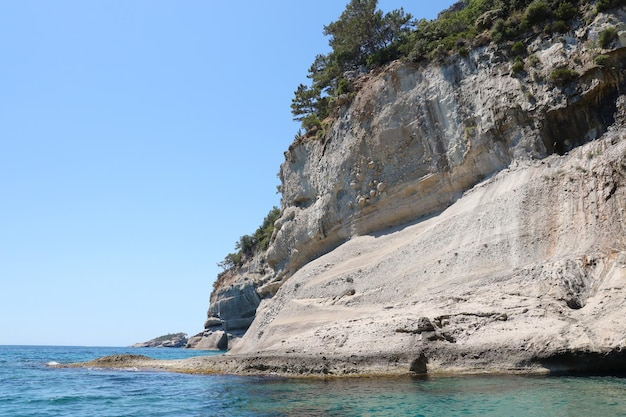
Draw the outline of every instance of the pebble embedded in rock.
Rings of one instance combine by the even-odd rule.
[[[417,327],[417,331],[420,332],[428,332],[436,330],[430,320],[426,317],[422,317],[418,319]]]

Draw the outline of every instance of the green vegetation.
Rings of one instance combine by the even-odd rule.
[[[609,63],[610,59],[611,58],[607,55],[599,55],[594,58],[594,63],[597,65],[602,67],[607,65]]]
[[[308,132],[322,128],[322,122],[329,114],[329,104],[335,98],[350,91],[349,83],[342,76],[347,71],[382,65],[401,56],[399,48],[403,41],[410,31],[412,17],[401,9],[384,14],[377,7],[377,0],[352,0],[338,20],[324,27],[324,35],[330,37],[329,44],[333,51],[325,55],[317,55],[309,69],[308,77],[311,81],[311,85],[300,84],[294,94],[291,106],[294,119],[302,122],[303,129]]]
[[[563,33],[568,31],[569,30],[569,26],[566,22],[561,20],[556,20],[558,21],[553,22],[550,26],[546,28],[546,30],[552,33]]]
[[[415,20],[401,8],[387,13],[377,9],[378,0],[350,0],[339,19],[323,27],[323,34],[329,37],[330,53],[317,55],[308,70],[308,83],[298,85],[291,103],[292,114],[303,126],[293,138],[297,141],[324,137],[333,120],[333,110],[341,104],[349,101],[356,93],[354,80],[361,74],[397,59],[417,63],[428,60],[444,60],[450,56],[469,57],[472,49],[493,42],[503,45],[502,49],[511,61],[511,71],[514,76],[529,69],[534,82],[544,82],[540,72],[530,70],[540,63],[536,55],[528,55],[528,42],[535,33],[563,33],[571,30],[571,21],[580,17],[595,5],[595,12],[603,12],[626,4],[625,0],[460,0],[431,21],[425,19]],[[246,260],[268,247],[280,210],[274,207],[254,234],[242,236],[235,246],[236,251],[227,255],[218,265],[223,268],[216,285],[223,280],[227,272],[242,265]],[[564,86],[578,79],[581,75],[568,68],[561,68],[552,72],[549,78],[555,85]],[[599,34],[599,44],[604,48],[608,47],[618,36],[616,28],[607,28]],[[594,62],[601,67],[609,62],[608,55],[598,55]],[[532,91],[527,90],[527,97],[533,100]],[[472,132],[466,129],[466,135]]]
[[[254,235],[254,241],[256,245],[256,250],[265,250],[269,247],[270,239],[274,230],[274,224],[280,215],[280,209],[274,206],[272,209],[264,219],[262,224],[256,231]]]
[[[511,67],[511,71],[515,74],[520,73],[524,71],[524,63],[521,58],[521,57],[517,56],[515,60]]]
[[[173,333],[160,336],[152,340],[154,342],[160,343],[165,341],[170,340],[177,338],[184,338],[187,336],[186,333]]]
[[[225,272],[242,265],[245,259],[253,256],[260,251],[266,250],[269,245],[274,229],[274,224],[280,215],[280,208],[273,207],[253,235],[243,235],[235,245],[236,252],[228,254],[218,265],[225,270],[218,276],[218,280]]]
[[[553,71],[550,75],[550,81],[559,86],[564,86],[579,78],[579,73],[575,71],[568,68],[560,68]]]
[[[296,136],[299,140],[324,136],[325,122],[339,103],[346,103],[346,97],[338,101],[339,96],[351,97],[355,92],[353,81],[361,73],[369,69],[380,67],[395,59],[403,59],[414,62],[429,60],[443,60],[452,55],[468,57],[472,48],[492,42],[507,43],[512,56],[525,56],[527,48],[526,41],[535,33],[562,33],[570,30],[570,21],[581,16],[583,6],[595,3],[591,0],[461,0],[448,9],[440,13],[437,19],[430,21],[425,19],[415,20],[401,8],[385,14],[377,8],[377,0],[351,0],[338,20],[324,27],[324,35],[329,36],[330,53],[317,56],[308,71],[309,84],[300,84],[294,93],[291,108],[295,120],[301,121],[303,132]],[[626,0],[598,0],[596,9],[601,10],[626,4]],[[515,73],[523,70],[523,61],[516,60],[511,64]]]
[[[526,54],[526,47],[523,42],[519,41],[517,41],[512,45],[511,50],[515,55],[522,56]]]
[[[612,42],[618,37],[618,32],[616,28],[614,27],[609,27],[600,32],[599,35],[598,40],[601,47],[605,49],[609,47]]]
[[[603,12],[608,10],[619,6],[626,5],[626,0],[598,0],[596,4],[596,11],[599,12]]]
[[[549,17],[550,13],[550,6],[544,1],[540,0],[536,0],[531,3],[528,6],[525,10],[523,15],[522,22],[528,26],[532,26],[537,25],[545,21]]]
[[[558,6],[555,12],[555,17],[560,21],[568,21],[572,19],[578,15],[578,8],[573,4],[566,1],[562,1]]]

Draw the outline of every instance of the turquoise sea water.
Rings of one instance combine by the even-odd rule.
[[[185,375],[161,372],[50,368],[45,364],[52,361],[63,363],[89,360],[101,356],[119,353],[135,353],[157,358],[179,358],[208,353],[178,349],[144,349],[76,347],[0,346],[0,416],[264,416],[626,416],[626,379],[611,377],[496,377],[426,378],[311,380],[295,380],[274,378]]]

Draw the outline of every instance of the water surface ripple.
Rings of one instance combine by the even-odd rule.
[[[292,416],[618,416],[626,416],[626,379],[614,377],[551,377],[485,376],[442,378],[399,378],[385,379],[363,378],[313,380],[205,375],[194,375],[126,370],[64,369],[46,367],[52,361],[63,363],[91,360],[97,357],[119,353],[135,353],[157,358],[179,358],[208,353],[178,349],[142,349],[79,347],[0,346],[0,416],[40,417],[57,416]]]

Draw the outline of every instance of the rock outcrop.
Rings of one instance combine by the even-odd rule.
[[[169,334],[161,336],[145,342],[135,343],[130,347],[139,348],[147,347],[156,348],[182,348],[186,346],[188,342],[187,335],[184,333],[177,333],[173,334]]]
[[[529,161],[513,166],[478,184],[440,214],[397,228],[354,238],[299,269],[271,299],[263,300],[255,321],[234,352],[247,355],[310,355],[320,357],[381,356],[413,354],[413,359],[426,355],[429,372],[458,370],[471,371],[521,371],[548,364],[557,352],[615,352],[625,348],[626,325],[622,319],[626,305],[626,137],[612,134],[574,150],[564,156],[554,155],[540,161]],[[407,358],[405,369],[412,367]]]
[[[340,358],[350,374],[349,358],[389,358],[397,366],[415,371],[547,370],[556,371],[575,367],[575,358],[614,354],[626,348],[624,313],[626,294],[626,130],[624,126],[626,74],[626,10],[617,9],[577,23],[572,32],[529,40],[524,69],[516,73],[504,47],[492,44],[471,51],[467,57],[449,57],[443,62],[418,65],[396,62],[378,72],[360,75],[354,82],[358,93],[351,99],[339,100],[329,130],[321,139],[303,139],[291,145],[279,172],[282,183],[282,210],[269,249],[224,279],[213,293],[204,335],[212,345],[231,330],[246,331],[242,339],[231,333],[231,356],[281,358]],[[620,34],[606,50],[598,46],[599,33],[611,26]],[[574,77],[564,82],[555,75],[565,67]]]
[[[462,193],[489,176],[507,167],[513,162],[544,158],[554,153],[563,154],[577,146],[599,137],[613,121],[618,93],[624,83],[622,43],[610,51],[589,50],[588,45],[609,22],[609,16],[599,15],[594,23],[566,35],[536,38],[529,48],[530,58],[524,73],[517,76],[511,72],[511,63],[502,48],[493,44],[473,51],[468,58],[457,57],[439,65],[414,66],[397,62],[379,74],[366,76],[354,101],[340,109],[330,131],[323,140],[294,143],[288,151],[280,172],[283,194],[283,212],[275,240],[267,255],[268,264],[279,272],[274,279],[281,280],[281,274],[290,275],[311,260],[353,237],[381,230],[439,212],[458,199]],[[561,87],[550,81],[551,74],[566,66],[578,73],[579,79]],[[612,57],[613,64],[600,68],[593,60],[601,51]],[[619,14],[621,23],[625,15]]]
[[[259,267],[258,259],[253,259],[237,271],[227,271],[222,278],[221,285],[215,288],[211,295],[210,304],[203,332],[191,338],[188,348],[207,350],[226,350],[232,348],[245,332],[255,318],[256,311],[262,298],[259,293],[258,284],[264,273]]]

